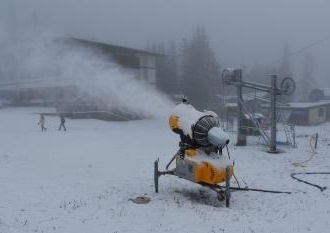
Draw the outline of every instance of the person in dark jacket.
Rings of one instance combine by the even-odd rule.
[[[65,119],[63,115],[61,115],[60,118],[60,123],[59,130],[60,132],[63,126],[64,131],[66,131],[65,123]]]
[[[47,129],[45,126],[45,118],[43,114],[40,115],[40,121],[39,119],[38,125],[42,126],[41,127],[41,131],[46,131]]]

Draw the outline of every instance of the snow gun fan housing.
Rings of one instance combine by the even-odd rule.
[[[172,114],[169,119],[169,124],[172,131],[180,135],[181,142],[193,148],[201,148],[201,147],[205,149],[209,147],[223,147],[229,143],[229,139],[227,135],[219,126],[219,122],[216,117],[217,117],[216,113],[208,111],[204,112],[199,112],[191,105],[181,103],[174,110]]]
[[[174,108],[169,120],[169,124],[172,131],[180,135],[180,148],[176,157],[176,163],[175,174],[182,178],[185,178],[191,181],[199,183],[203,183],[211,185],[226,181],[226,167],[230,166],[230,177],[233,173],[233,167],[228,159],[222,155],[222,149],[229,143],[229,139],[227,135],[219,126],[219,122],[215,113],[210,111],[201,112],[197,110],[191,105],[185,103],[181,103]]]

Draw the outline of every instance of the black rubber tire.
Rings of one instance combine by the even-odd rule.
[[[217,191],[217,199],[221,202],[225,201],[226,197],[224,192],[222,191]]]

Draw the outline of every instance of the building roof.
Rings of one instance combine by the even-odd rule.
[[[288,105],[286,106],[278,106],[279,108],[284,109],[306,109],[313,108],[317,107],[330,106],[330,101],[323,101],[319,102],[313,102],[315,103],[307,102],[302,102],[288,103]]]
[[[72,37],[68,37],[70,38],[64,38],[65,41],[77,43],[84,45],[88,45],[104,49],[109,49],[107,50],[115,52],[120,53],[141,54],[145,54],[154,56],[163,57],[167,55],[159,53],[158,53],[145,50],[137,49],[121,46],[116,45],[105,42],[102,42],[91,39],[84,39]]]

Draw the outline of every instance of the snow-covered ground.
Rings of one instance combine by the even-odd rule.
[[[219,202],[214,191],[179,178],[168,176],[160,178],[159,194],[154,193],[153,178],[153,163],[159,156],[161,170],[177,150],[178,136],[172,133],[167,124],[167,120],[143,120],[127,122],[107,122],[95,120],[75,120],[67,119],[67,132],[58,132],[59,117],[46,117],[47,132],[39,132],[37,112],[49,112],[53,109],[21,108],[5,108],[0,111],[0,233],[38,232],[89,233],[136,232],[140,233],[155,232],[282,232],[328,232],[330,227],[330,190],[321,191],[313,187],[293,180],[289,175],[294,172],[330,172],[330,142],[323,139],[330,138],[330,124],[308,127],[296,127],[298,148],[280,147],[286,152],[278,154],[263,153],[264,148],[256,143],[257,139],[249,137],[247,147],[235,147],[235,134],[231,135],[230,152],[235,161],[235,171],[241,186],[274,190],[291,191],[292,195],[251,192],[233,192],[229,209]],[[310,156],[309,135],[318,132],[322,141],[318,142],[317,154],[305,167],[293,166],[292,163],[307,160]],[[330,175],[303,176],[306,180],[330,188]],[[130,199],[143,195],[152,199],[148,204],[135,204]]]

